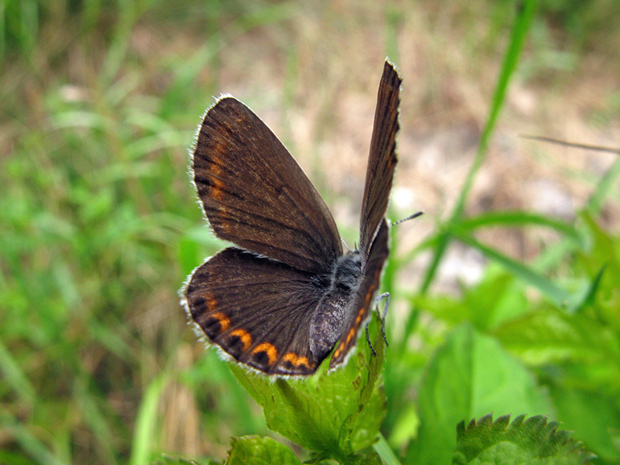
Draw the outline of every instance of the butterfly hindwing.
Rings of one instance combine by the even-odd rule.
[[[315,372],[321,361],[310,352],[308,339],[309,321],[324,291],[324,285],[312,274],[297,270],[285,264],[231,246],[222,251],[197,268],[191,276],[185,291],[185,304],[191,317],[213,343],[217,345],[236,360],[268,374],[289,375],[307,375]]]

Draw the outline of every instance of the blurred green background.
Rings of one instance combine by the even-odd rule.
[[[619,203],[617,154],[580,150],[519,138],[520,134],[541,135],[596,145],[620,147],[620,1],[541,0],[484,160],[469,191],[463,186],[493,101],[493,93],[519,2],[513,1],[257,1],[1,0],[0,19],[0,464],[137,464],[162,452],[190,457],[223,458],[230,435],[269,434],[259,410],[212,350],[207,352],[187,325],[176,294],[190,271],[221,247],[202,219],[188,175],[188,155],[200,117],[221,93],[231,93],[249,105],[275,130],[324,197],[349,245],[355,242],[377,86],[386,55],[398,65],[403,79],[399,165],[391,209],[392,220],[424,209],[423,218],[397,226],[385,287],[394,294],[387,332],[395,340],[386,357],[400,360],[386,375],[387,398],[416,405],[415,381],[449,327],[465,319],[479,328],[492,328],[510,351],[537,370],[542,384],[554,374],[507,326],[497,327],[485,320],[493,293],[478,286],[499,275],[519,281],[519,305],[532,311],[545,300],[543,275],[565,289],[592,283],[606,261],[604,312],[594,315],[616,338],[597,367],[597,381],[586,389],[595,397],[612,399],[609,412],[618,412],[620,311],[617,282]],[[454,243],[442,254],[429,252],[463,191],[465,216],[517,210],[533,213],[540,222],[516,215]],[[391,403],[384,434],[396,450],[415,435],[415,409]],[[591,219],[580,238],[599,245],[594,259],[586,245],[561,248],[541,266],[540,257],[570,234],[554,221],[573,225],[585,209]],[[620,440],[603,454],[604,463],[619,463]],[[530,268],[510,268],[511,263],[539,264]],[[594,295],[585,307],[599,305]]]

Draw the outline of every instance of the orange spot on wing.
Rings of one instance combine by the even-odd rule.
[[[218,143],[212,148],[211,158],[210,173],[209,177],[210,181],[210,197],[220,204],[216,207],[221,215],[225,215],[227,213],[225,207],[221,204],[225,195],[225,189],[226,183],[222,180],[223,174],[223,168],[222,170],[223,161],[227,148],[226,144]]]
[[[277,350],[274,345],[270,343],[264,342],[255,347],[252,352],[254,354],[261,352],[265,352],[268,357],[268,365],[273,365],[277,358]]]
[[[351,328],[348,333],[346,339],[346,344],[349,344],[356,333],[356,328]]]
[[[283,361],[287,361],[291,363],[293,366],[298,367],[301,365],[305,365],[307,368],[311,368],[308,360],[307,357],[303,356],[299,356],[293,352],[289,352],[283,357]]]
[[[205,292],[204,294],[200,294],[199,298],[200,297],[204,298],[205,304],[209,312],[217,312],[218,302],[217,300],[211,292]]]
[[[243,351],[247,351],[250,347],[252,343],[252,338],[250,334],[246,331],[242,329],[236,329],[230,333],[232,337],[233,336],[237,336],[242,341],[243,345]]]
[[[337,358],[339,357],[341,352],[342,352],[343,345],[344,344],[340,343],[334,353],[333,358]]]
[[[230,326],[230,320],[226,315],[221,312],[217,312],[208,316],[214,319],[219,323],[220,327],[219,332],[223,332],[227,330]],[[210,309],[217,305],[217,301],[214,299],[206,299],[208,300],[207,304]]]
[[[216,178],[213,178],[212,181],[211,191],[211,195],[213,199],[218,201],[222,201],[224,190],[223,192],[223,187],[224,183],[220,180]]]

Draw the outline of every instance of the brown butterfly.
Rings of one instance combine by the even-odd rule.
[[[343,364],[354,346],[360,329],[368,319],[380,281],[381,272],[388,255],[388,225],[385,216],[396,163],[395,140],[398,129],[400,78],[392,64],[386,61],[380,83],[361,212],[359,250],[345,252],[334,219],[321,197],[287,150],[267,126],[246,105],[231,97],[220,98],[206,113],[198,134],[192,162],[194,181],[206,217],[218,238],[232,242],[235,246],[224,249],[193,271],[183,292],[183,302],[190,316],[212,342],[237,361],[269,375],[311,375],[333,350],[330,369]]]

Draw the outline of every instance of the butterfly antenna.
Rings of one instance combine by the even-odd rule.
[[[393,226],[418,217],[420,216],[424,213],[423,211],[419,211],[419,212],[413,214],[407,217],[392,223]]]
[[[351,250],[348,246],[345,240],[344,239],[343,237],[341,240],[345,248],[348,252],[351,252]]]

